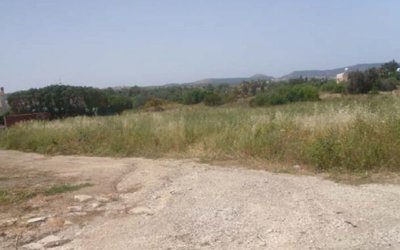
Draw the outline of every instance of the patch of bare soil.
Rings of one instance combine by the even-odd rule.
[[[346,185],[340,184],[317,177],[268,172],[255,169],[246,169],[236,166],[217,167],[188,160],[152,160],[137,158],[120,159],[72,156],[62,156],[48,157],[11,151],[0,151],[0,190],[19,191],[23,193],[35,193],[35,196],[23,196],[13,202],[3,202],[0,206],[0,249],[201,249],[400,249],[400,186],[391,184]],[[74,184],[81,183],[91,183],[92,185],[75,191],[46,196],[42,190],[60,183]]]

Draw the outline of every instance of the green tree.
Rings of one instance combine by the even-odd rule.
[[[242,96],[246,97],[248,95],[249,91],[249,83],[247,81],[243,81],[240,85],[240,89]]]
[[[186,104],[196,104],[202,102],[204,98],[204,91],[200,89],[193,89],[183,95],[185,96],[183,98],[183,103]]]
[[[349,82],[347,86],[347,89],[350,94],[368,93],[371,89],[372,90],[373,85],[371,82],[367,81],[365,76],[363,72],[359,71],[354,71],[349,73]]]
[[[365,74],[365,81],[368,86],[371,86],[371,89],[378,90],[382,89],[381,88],[381,85],[379,73],[377,69],[375,68],[370,68],[372,69],[368,69],[364,74]]]
[[[396,76],[396,71],[400,66],[395,60],[393,60],[391,61],[386,63],[381,66],[379,72],[380,72],[380,76],[384,79],[385,79]]]
[[[254,81],[253,80],[250,84],[251,95],[254,96],[257,94],[258,83]]]
[[[221,96],[213,92],[207,92],[204,96],[204,104],[210,106],[215,106],[220,105],[224,102],[223,101],[221,97]]]

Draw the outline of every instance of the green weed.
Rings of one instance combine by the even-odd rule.
[[[25,190],[21,191],[13,191],[13,192],[6,190],[0,190],[0,204],[7,204],[14,203],[29,199],[34,197],[38,194],[36,192],[26,191]]]
[[[82,184],[73,185],[69,184],[63,184],[55,185],[49,188],[44,191],[44,194],[48,196],[53,195],[60,194],[62,193],[75,191],[83,188],[92,186],[92,184],[88,183],[84,183]]]

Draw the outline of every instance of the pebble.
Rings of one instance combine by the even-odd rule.
[[[83,210],[82,206],[70,206],[69,208],[68,206],[68,211],[71,212],[81,212]]]
[[[75,195],[74,198],[75,201],[81,202],[85,202],[91,200],[93,197],[89,195]]]
[[[67,220],[64,221],[64,226],[74,225],[73,224],[71,221]]]
[[[59,237],[54,235],[50,235],[40,240],[38,243],[42,245],[47,248],[49,248],[62,245],[69,241],[68,239],[62,239]]]
[[[127,213],[132,214],[141,214],[152,215],[153,213],[149,208],[145,207],[136,207],[132,209]]]
[[[43,250],[44,248],[42,244],[38,243],[29,243],[31,244],[27,244],[23,246],[22,247],[23,250]]]
[[[96,199],[96,200],[103,203],[110,202],[110,198],[106,197],[99,197],[97,198]]]
[[[67,215],[70,216],[86,216],[87,214],[87,212],[71,212]]]
[[[46,217],[38,217],[30,219],[27,221],[27,224],[34,224],[43,222],[48,218]]]
[[[91,204],[91,208],[94,209],[98,208],[100,205],[100,204],[96,202]]]
[[[301,169],[301,166],[299,165],[294,165],[293,168],[296,169]]]

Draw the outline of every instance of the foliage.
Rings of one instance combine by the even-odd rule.
[[[39,89],[33,89],[12,93],[7,97],[13,113],[49,112],[52,118],[61,118],[84,115],[88,116],[99,115],[121,114],[124,110],[145,108],[155,100],[159,100],[168,103],[178,103],[190,105],[203,102],[211,106],[232,102],[251,97],[255,97],[251,104],[257,106],[283,104],[299,101],[313,101],[318,100],[317,90],[334,93],[346,93],[354,94],[383,91],[391,91],[397,87],[400,75],[396,73],[398,65],[394,60],[383,65],[378,69],[371,69],[365,72],[358,71],[349,73],[349,83],[337,84],[326,79],[300,78],[277,82],[273,82],[266,80],[257,80],[245,81],[235,86],[224,84],[202,86],[180,85],[173,85],[154,87],[141,87],[135,86],[115,89],[111,88],[103,89],[58,85],[54,85]]]
[[[51,187],[44,190],[44,194],[47,196],[59,194],[67,192],[70,192],[78,190],[83,188],[92,186],[92,184],[88,183],[84,183],[80,184],[74,184],[76,185],[70,184],[60,184],[52,186]]]
[[[153,97],[151,98],[145,103],[144,107],[147,108],[154,107],[158,107],[162,106],[165,102],[164,100],[157,98]]]
[[[364,73],[360,71],[354,71],[349,73],[349,82],[347,86],[347,89],[348,93],[353,94],[367,93],[371,90],[372,90],[373,85],[371,82],[367,82],[366,79],[366,77]]]
[[[346,89],[346,83],[339,83],[339,84],[334,81],[328,81],[320,86],[320,90],[324,92],[335,93],[345,93]]]
[[[191,104],[197,104],[203,101],[205,95],[205,91],[201,89],[193,89],[189,91],[183,96],[183,103],[188,105]]]
[[[386,63],[381,66],[379,70],[380,76],[384,79],[390,78],[392,77],[396,77],[397,72],[396,72],[400,65],[394,60],[391,61]]]
[[[13,93],[8,96],[8,102],[11,108],[14,113],[22,113],[49,112],[54,118],[81,115],[106,114],[109,112],[110,102],[116,110],[115,112],[119,112],[120,107],[115,97],[108,98],[106,92],[99,89],[88,87],[79,87],[60,85],[52,85],[47,87],[39,89],[32,89],[25,91],[21,91]]]
[[[395,79],[396,78],[389,78],[381,81],[379,86],[379,90],[386,91],[391,91],[396,89],[399,84],[400,86],[400,81]]]
[[[0,205],[2,204],[6,204],[15,203],[28,199],[35,197],[37,194],[38,193],[27,191],[21,190],[17,190],[13,191],[5,190],[0,189]]]
[[[132,106],[132,101],[130,98],[123,96],[115,95],[111,95],[109,96],[108,97],[108,110],[110,114],[119,114],[126,110],[132,109],[133,105]]]
[[[347,89],[348,93],[353,94],[367,93],[371,91],[377,94],[378,90],[385,91],[389,91],[393,90],[397,88],[398,83],[396,79],[397,75],[396,71],[399,66],[399,64],[393,60],[393,61],[384,64],[378,69],[372,68],[364,72],[359,71],[349,72],[349,84],[347,85]]]
[[[69,184],[61,184],[52,186],[46,189],[33,190],[22,189],[10,190],[0,189],[0,205],[4,204],[8,204],[21,202],[33,198],[39,194],[43,194],[47,196],[59,194],[67,192],[75,191],[83,188],[93,186],[89,183],[83,183],[81,184],[75,184],[77,185]]]
[[[292,102],[311,101],[315,101],[319,100],[318,88],[310,85],[287,85],[283,86],[276,87],[264,93],[259,94],[252,100],[251,105],[256,106],[275,105],[284,104]]]
[[[223,101],[220,95],[217,94],[212,92],[207,92],[204,96],[204,104],[210,106],[217,106],[222,104],[223,102]]]

